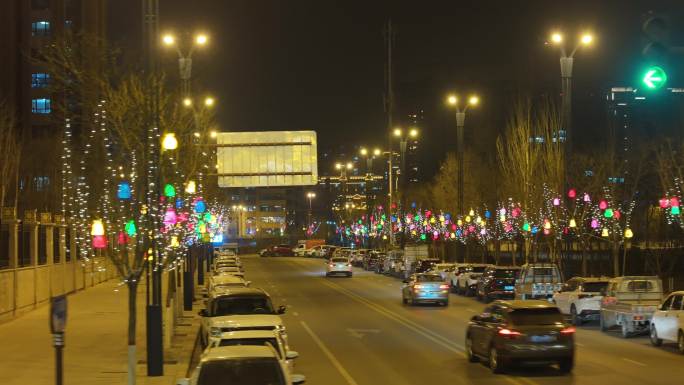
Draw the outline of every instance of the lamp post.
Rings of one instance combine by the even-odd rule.
[[[572,113],[571,109],[572,97],[572,86],[571,86],[574,56],[580,46],[588,46],[592,44],[593,40],[593,35],[589,33],[583,34],[577,42],[573,50],[568,55],[565,47],[563,34],[554,31],[551,36],[551,42],[560,48],[560,62],[562,95],[562,101],[561,120],[562,128],[565,132],[564,180],[567,184],[567,171],[568,157],[571,153],[572,147]],[[561,136],[559,132],[559,141]]]
[[[401,201],[400,203],[401,207],[400,211],[401,215],[397,215],[398,218],[404,218],[407,199],[407,180],[406,157],[406,153],[408,141],[408,138],[416,138],[418,135],[418,130],[415,128],[410,128],[406,133],[400,128],[394,128],[393,135],[400,140],[400,159],[401,163],[400,172],[400,181]],[[405,228],[402,226],[401,248],[403,249],[405,242]]]
[[[316,197],[316,193],[314,192],[307,192],[306,196],[308,200],[308,206],[309,204],[308,211],[308,223],[307,228],[310,228],[312,223],[312,199]]]
[[[464,162],[464,124],[467,111],[469,107],[476,107],[479,103],[479,97],[474,95],[470,96],[463,107],[459,107],[459,98],[455,95],[449,95],[447,98],[447,104],[456,110],[457,135],[457,145],[458,167],[457,205],[457,213],[464,213],[464,171],[465,167]]]
[[[193,135],[195,138],[197,144],[199,144],[199,139],[205,134],[207,127],[204,126],[200,120],[202,110],[207,110],[213,108],[217,102],[212,96],[206,96],[202,102],[200,107],[196,107],[196,104],[193,99],[188,96],[185,96],[182,101],[183,106],[193,114],[193,123],[196,130]],[[204,184],[203,183],[203,175],[210,173],[210,169],[203,173],[202,168],[207,169],[208,165],[205,163],[198,171],[198,186],[200,191],[203,191]],[[218,133],[214,130],[210,130],[208,136],[212,139],[216,139]],[[202,150],[202,155],[206,158],[207,152]]]
[[[190,45],[190,48],[185,52],[182,51],[176,38],[173,34],[165,34],[162,38],[163,44],[168,47],[175,47],[178,55],[179,72],[181,81],[181,91],[184,96],[190,95],[190,84],[192,69],[192,55],[196,47],[202,47],[208,45],[208,36],[205,34],[197,34]]]
[[[375,148],[372,152],[364,147],[360,148],[360,154],[366,157],[366,177],[365,184],[366,206],[366,225],[367,231],[369,234],[371,224],[370,217],[372,213],[372,209],[371,198],[373,183],[373,162],[374,158],[380,156],[382,152],[379,148]],[[370,249],[370,237],[368,233],[366,247]]]

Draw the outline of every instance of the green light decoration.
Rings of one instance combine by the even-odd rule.
[[[674,206],[672,207],[671,208],[671,214],[674,215],[680,215],[680,207],[678,206]]]
[[[212,221],[212,217],[211,213],[208,212],[204,214],[203,218],[205,222],[210,222]]]
[[[415,215],[414,220],[416,221],[420,221],[421,218],[420,215]]]
[[[604,217],[607,218],[612,218],[614,215],[614,213],[612,209],[611,208],[607,208],[604,212]]]
[[[420,235],[420,239],[423,241],[426,240],[426,233],[425,235],[424,233]]]
[[[362,220],[358,220],[358,224],[361,225],[362,224]]]
[[[171,198],[176,196],[176,192],[174,186],[171,184],[166,184],[164,187],[164,195],[169,198]]]
[[[522,230],[525,231],[530,231],[530,224],[527,222],[525,222],[522,227]]]
[[[381,230],[383,226],[381,225],[383,224],[378,224],[377,227],[378,230]]]
[[[127,235],[131,237],[135,236],[137,234],[137,230],[136,226],[135,221],[131,219],[132,220],[127,221],[124,229]]]
[[[647,88],[653,90],[662,88],[665,84],[667,80],[667,75],[664,70],[660,67],[656,66],[652,66],[647,69],[642,79],[642,81]]]
[[[383,215],[382,213],[381,218],[383,221],[386,219],[386,215],[384,214]]]

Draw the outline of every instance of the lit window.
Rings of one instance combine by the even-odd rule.
[[[42,98],[38,99],[33,99],[32,102],[32,113],[39,114],[47,114],[51,113],[51,104],[50,99]]]
[[[46,88],[48,85],[50,79],[50,75],[46,73],[33,73],[32,76],[32,88]]]
[[[50,31],[50,22],[46,21],[37,21],[32,23],[32,36],[48,36]]]
[[[49,177],[45,176],[39,176],[33,178],[34,185],[35,189],[35,191],[44,191],[49,186],[50,182],[50,181]]]

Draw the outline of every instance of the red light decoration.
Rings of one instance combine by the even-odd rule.
[[[571,200],[572,199],[576,198],[577,193],[576,189],[572,188],[568,190],[568,196]]]
[[[608,205],[608,204],[606,200],[601,200],[599,203],[599,207],[602,211],[603,210],[607,209]]]
[[[664,208],[663,209],[667,208],[670,202],[671,201],[667,198],[661,198],[659,201],[660,208]]]

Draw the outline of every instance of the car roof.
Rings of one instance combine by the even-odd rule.
[[[522,268],[519,266],[490,266],[490,269],[495,270],[509,270],[514,269],[518,270]]]
[[[214,284],[221,283],[231,283],[236,282],[243,283],[245,282],[244,278],[236,275],[228,274],[220,274],[222,275],[218,275],[211,277],[211,279]]]
[[[221,334],[221,339],[231,339],[254,338],[280,338],[281,335],[279,331],[273,330],[237,330],[235,331],[225,332]]]
[[[583,282],[607,282],[612,279],[609,277],[574,277],[570,279],[572,279],[579,280]]]
[[[215,295],[216,297],[235,296],[243,296],[262,295],[269,296],[264,290],[259,288],[245,287],[228,287],[224,288],[217,289]]]
[[[547,301],[537,300],[499,300],[494,302],[495,304],[507,307],[514,310],[519,309],[527,309],[550,308],[554,308],[557,306]]]
[[[265,345],[262,346],[258,345],[240,345],[238,346],[225,346],[209,348],[204,354],[202,358],[202,362],[218,360],[236,359],[245,358],[271,358],[278,359],[277,353],[275,351],[272,347]]]

